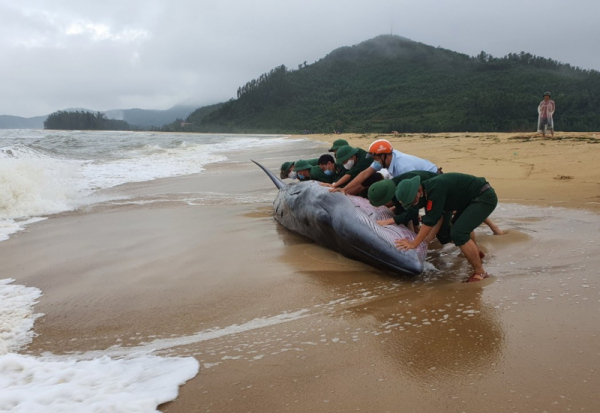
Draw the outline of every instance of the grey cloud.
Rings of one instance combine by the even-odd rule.
[[[587,68],[600,69],[600,55],[593,52],[600,34],[600,26],[593,21],[600,13],[600,4],[594,1],[575,0],[568,2],[553,0],[544,2],[451,0],[443,2],[429,0],[341,1],[290,0],[222,1],[106,1],[100,2],[23,0],[19,2],[0,0],[0,97],[0,114],[35,116],[68,107],[86,107],[96,110],[136,107],[151,109],[164,109],[189,99],[199,105],[235,98],[237,87],[280,64],[293,68],[305,61],[311,63],[338,47],[351,45],[391,31],[413,40],[473,55],[483,50],[495,56],[524,51]],[[102,37],[93,35],[105,29],[110,31]],[[67,35],[69,26],[78,35]]]

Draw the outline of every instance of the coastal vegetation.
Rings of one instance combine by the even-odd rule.
[[[200,108],[185,119],[170,125],[170,130],[185,130],[203,132],[261,132],[266,133],[341,132],[387,132],[532,131],[536,129],[537,107],[545,91],[551,91],[557,107],[554,119],[558,129],[564,131],[590,131],[600,129],[600,72],[582,69],[524,52],[511,54],[498,58],[483,52],[476,56],[470,56],[438,47],[433,47],[397,36],[383,35],[351,47],[339,48],[313,64],[303,63],[293,70],[281,65],[240,87],[236,98],[217,106]]]
[[[129,124],[122,120],[108,119],[104,113],[100,112],[95,113],[87,111],[57,111],[49,115],[44,122],[44,129],[65,130],[130,130]]]

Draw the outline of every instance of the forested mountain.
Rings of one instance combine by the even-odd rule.
[[[127,122],[120,120],[108,119],[104,113],[100,112],[93,113],[86,111],[58,111],[49,115],[44,122],[44,129],[63,130],[129,130],[130,128]]]
[[[195,129],[197,125],[200,125],[205,117],[219,108],[224,104],[222,102],[217,104],[202,107],[195,110],[184,120],[181,118],[179,118],[169,124],[164,125],[161,129],[163,131],[191,131]]]
[[[408,40],[399,36],[383,35],[351,47],[339,48],[313,64],[304,64],[293,70],[280,66],[239,88],[236,97],[191,125],[192,130],[210,132],[333,132],[391,132],[486,131],[534,131],[537,119],[537,107],[545,91],[550,91],[556,103],[555,121],[557,130],[570,131],[600,130],[600,72],[581,69],[523,52],[496,58],[483,52],[474,57]]]
[[[156,128],[174,121],[175,119],[188,117],[187,116],[196,109],[194,106],[184,105],[178,105],[166,110],[127,109],[111,110],[104,112],[108,118],[112,119],[123,120],[134,127],[145,129],[152,128]]]

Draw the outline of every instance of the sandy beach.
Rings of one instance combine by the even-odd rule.
[[[37,336],[23,354],[103,351],[114,358],[137,349],[165,356],[194,356],[200,363],[200,373],[181,387],[176,400],[159,406],[162,412],[368,411],[373,412],[532,412],[597,411],[600,407],[600,257],[598,253],[600,221],[600,133],[558,133],[552,141],[533,134],[474,133],[385,135],[310,135],[289,137],[290,145],[227,153],[229,161],[210,165],[200,174],[122,185],[102,192],[122,199],[52,216],[0,243],[2,276],[44,292],[34,311],[45,314],[34,323]],[[277,191],[265,174],[249,161],[255,159],[276,172],[283,161],[320,156],[339,137],[364,149],[376,138],[390,139],[396,149],[433,161],[446,172],[462,172],[488,178],[501,202],[491,218],[509,233],[498,237],[482,226],[477,233],[481,248],[488,253],[484,264],[493,277],[478,283],[464,284],[469,267],[455,246],[431,245],[427,270],[420,278],[400,278],[346,258],[282,228],[272,217],[272,203]]]
[[[498,191],[501,202],[511,202],[541,205],[563,206],[571,208],[583,208],[597,211],[600,206],[600,175],[596,166],[596,157],[599,153],[600,133],[557,132],[555,139],[543,138],[539,134],[531,133],[449,133],[427,134],[369,134],[321,135],[314,138],[331,142],[338,138],[347,139],[350,145],[368,149],[369,144],[377,139],[387,139],[394,144],[395,149],[427,159],[442,167],[445,172],[461,172],[486,177]]]

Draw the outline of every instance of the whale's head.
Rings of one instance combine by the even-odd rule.
[[[338,203],[344,201],[345,196],[340,193],[331,193],[328,188],[324,187],[313,181],[308,181],[288,185],[280,190],[274,202],[274,213],[275,219],[287,228],[304,234],[304,228],[313,228],[318,227],[324,230],[328,230],[332,228],[332,214],[338,207]]]

